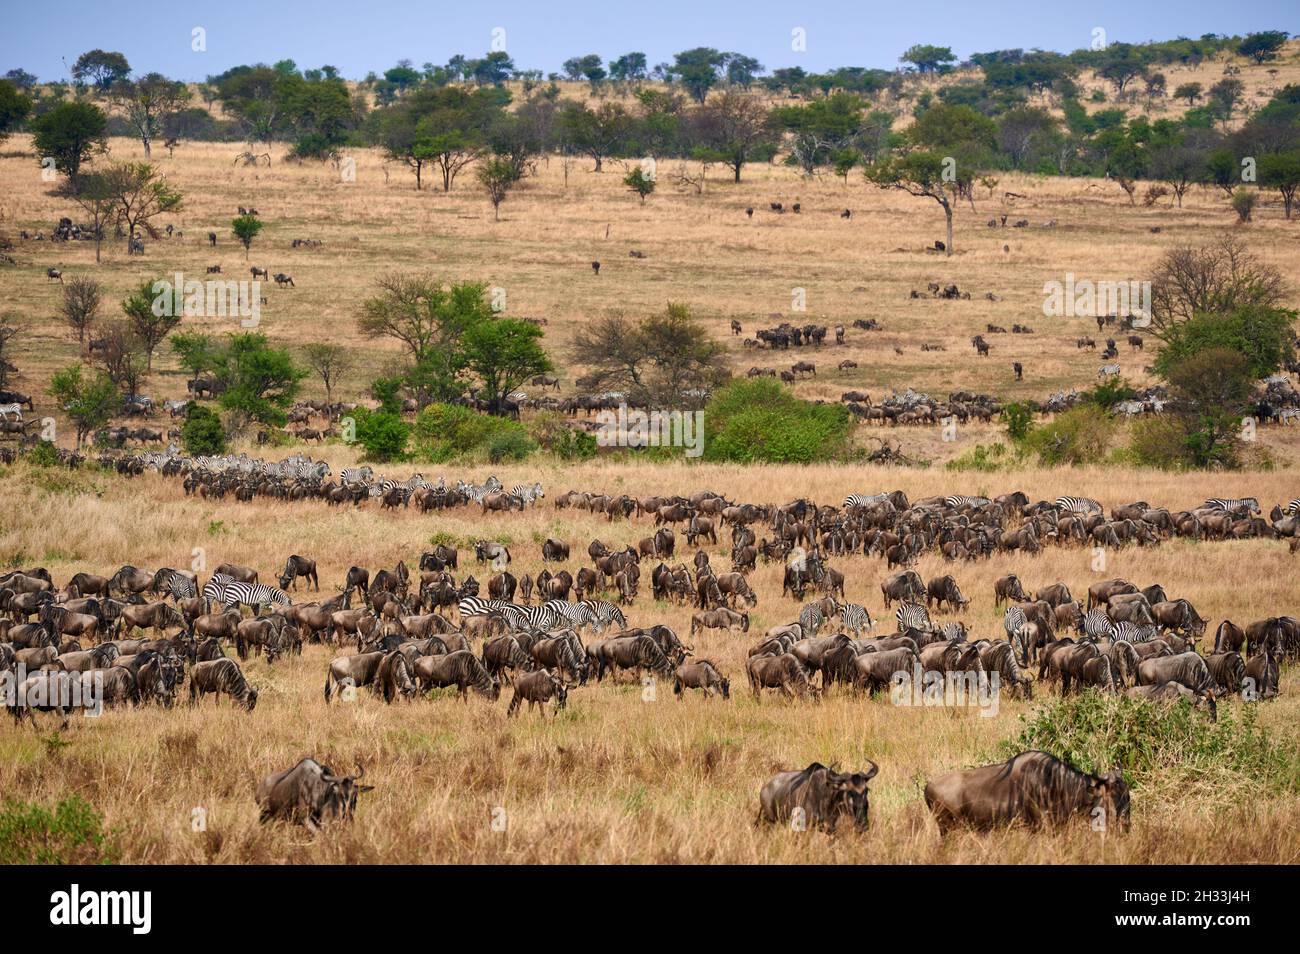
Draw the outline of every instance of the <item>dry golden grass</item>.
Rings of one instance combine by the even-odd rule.
[[[676,700],[663,684],[652,702],[628,681],[576,689],[558,719],[505,718],[508,690],[495,705],[475,698],[464,706],[449,695],[386,707],[363,690],[355,703],[325,705],[321,688],[332,650],[318,645],[273,667],[251,660],[245,670],[262,695],[252,715],[228,705],[113,711],[96,720],[75,719],[57,756],[40,741],[56,726],[47,715],[40,731],[0,727],[0,788],[24,799],[84,795],[121,834],[125,860],[145,862],[817,861],[822,862],[1294,862],[1300,855],[1296,800],[1252,793],[1226,807],[1216,798],[1135,796],[1134,829],[1126,837],[1099,837],[1084,825],[1054,834],[960,834],[942,842],[920,799],[925,777],[979,761],[1017,731],[1033,704],[1004,700],[992,718],[971,709],[907,709],[835,691],[821,704],[751,701],[742,672],[750,638],[688,634],[690,609],[654,604],[645,593],[628,612],[632,625],[667,622],[733,679],[733,701]],[[188,566],[199,546],[210,568],[225,559],[254,566],[268,577],[291,551],[317,558],[325,597],[337,591],[347,566],[413,564],[435,533],[462,543],[462,573],[477,570],[463,544],[482,535],[511,544],[515,574],[540,571],[540,540],[554,534],[581,551],[592,537],[623,546],[649,533],[649,521],[608,523],[589,514],[543,506],[520,517],[461,510],[432,516],[263,502],[219,504],[184,498],[177,481],[17,469],[0,481],[0,564],[47,565],[60,582],[76,569],[111,571],[121,564]],[[568,469],[553,465],[500,467],[501,480],[541,479],[552,495],[570,487],[641,493],[718,488],[741,500],[785,499],[797,493],[836,502],[849,492],[901,487],[914,497],[937,492],[1025,490],[1033,498],[1065,492],[1095,495],[1110,504],[1138,496],[1181,508],[1214,493],[1256,494],[1265,502],[1295,494],[1293,474],[1167,476],[1091,469],[964,480],[942,472],[828,467],[639,466],[596,462]],[[1181,542],[1111,554],[1104,574],[1164,583],[1172,595],[1191,599],[1213,628],[1226,615],[1239,623],[1295,609],[1294,558],[1276,541],[1193,544]],[[857,765],[870,758],[882,767],[873,787],[871,835],[836,839],[752,828],[758,787],[773,771],[815,760]],[[314,839],[301,830],[259,825],[252,794],[257,779],[310,754],[341,768],[360,761],[377,790],[363,797],[356,824]],[[973,603],[966,616],[977,636],[1000,633],[991,582],[1012,571],[1032,587],[1063,579],[1079,594],[1095,578],[1090,550],[1054,549],[1037,558],[1003,557],[955,568],[925,556],[917,568],[925,578],[952,571]],[[1261,705],[1260,722],[1290,751],[1299,743],[1296,674],[1289,670],[1279,699]],[[780,568],[761,565],[752,576],[760,601],[752,616],[754,630],[793,619],[799,604],[779,598]],[[847,573],[847,596],[881,615],[882,561],[857,556],[834,561]],[[192,809],[207,811],[207,833],[191,831]],[[505,834],[490,825],[497,807],[508,813]],[[716,565],[727,565],[724,547],[708,547]],[[345,450],[328,448],[337,466]]]

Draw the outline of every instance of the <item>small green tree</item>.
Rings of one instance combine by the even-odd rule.
[[[19,89],[14,83],[7,80],[0,80],[0,143],[4,142],[10,132],[26,118],[32,107],[32,100]]]
[[[1252,398],[1255,381],[1248,359],[1238,351],[1220,347],[1211,347],[1195,353],[1171,365],[1164,374],[1170,385],[1175,414],[1183,426],[1185,454],[1188,464],[1198,468],[1239,466],[1241,418]]]
[[[243,215],[232,220],[232,232],[241,243],[245,249],[247,261],[252,242],[264,227],[264,223],[254,215]]]
[[[187,409],[185,421],[181,429],[181,439],[186,452],[192,455],[218,455],[226,452],[226,434],[219,415],[211,409],[192,402]]]
[[[120,395],[116,386],[109,376],[100,372],[93,376],[85,375],[80,364],[74,364],[56,373],[51,380],[50,391],[73,424],[76,436],[76,448],[79,450],[86,436],[107,423],[120,406]]]
[[[482,382],[482,396],[492,413],[503,413],[507,395],[531,377],[552,370],[552,362],[541,346],[542,329],[531,322],[503,318],[479,323],[469,328],[464,337],[466,365]]]
[[[1254,209],[1258,201],[1258,194],[1244,186],[1238,186],[1231,195],[1230,204],[1233,210],[1238,216],[1238,220],[1243,223],[1251,222]]]
[[[282,427],[286,420],[285,409],[289,407],[298,393],[301,381],[309,372],[298,367],[287,350],[271,348],[265,335],[252,333],[230,335],[226,366],[220,376],[227,387],[220,399],[220,406],[235,413],[237,422],[253,421]]]
[[[130,327],[146,356],[146,374],[152,371],[152,357],[157,348],[180,323],[182,317],[173,306],[172,296],[154,291],[159,282],[146,281],[135,289],[122,303],[122,308],[127,317]]]
[[[499,221],[499,208],[518,179],[514,165],[505,158],[495,157],[481,162],[476,173],[478,181],[487,194],[493,206],[495,221]]]
[[[388,462],[400,459],[404,456],[412,428],[396,414],[386,410],[374,411],[359,409],[355,414],[357,442],[365,448],[367,459],[378,462]]]
[[[654,192],[656,187],[655,179],[647,175],[639,165],[630,171],[623,181],[625,186],[631,191],[639,196],[641,204],[645,203],[646,198]]]
[[[72,179],[76,178],[84,162],[107,149],[107,115],[91,102],[70,101],[61,103],[42,115],[30,121],[29,128],[33,134],[33,144],[39,157],[52,159],[56,169]]]
[[[1258,164],[1258,173],[1261,186],[1277,190],[1283,198],[1285,217],[1290,220],[1297,190],[1300,186],[1300,151],[1267,154],[1261,157]]]
[[[103,174],[103,181],[116,203],[119,219],[126,227],[129,255],[137,232],[142,229],[151,237],[156,238],[159,233],[152,223],[153,218],[161,214],[180,211],[182,207],[182,194],[172,187],[158,169],[147,163],[125,163],[113,165]]]
[[[172,351],[177,357],[178,363],[194,377],[198,377],[206,372],[218,372],[225,364],[225,348],[212,336],[202,332],[177,332],[169,338]]]
[[[1019,403],[1010,403],[1004,407],[1001,413],[1001,419],[1006,426],[1008,437],[1015,442],[1023,441],[1029,434],[1033,425],[1033,412],[1027,405]]]

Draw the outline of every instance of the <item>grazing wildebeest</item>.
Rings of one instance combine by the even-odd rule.
[[[315,561],[311,559],[295,554],[289,557],[279,579],[279,585],[282,590],[286,590],[291,586],[296,589],[296,580],[300,577],[308,581],[318,591],[320,590]]]
[[[674,692],[680,700],[686,689],[695,688],[702,690],[706,698],[711,698],[715,693],[720,693],[723,699],[729,699],[730,684],[728,679],[721,674],[713,663],[706,659],[696,659],[678,666],[674,681]]]
[[[530,711],[537,706],[545,716],[545,703],[555,698],[555,713],[564,708],[567,702],[567,688],[564,681],[551,673],[548,669],[543,668],[523,675],[516,681],[512,698],[507,711],[508,717],[513,715],[522,703],[527,702]]]
[[[1034,827],[1047,823],[1060,824],[1077,814],[1089,815],[1094,826],[1129,826],[1130,792],[1118,767],[1102,776],[1089,774],[1044,751],[1025,751],[1003,763],[945,773],[927,782],[924,797],[943,833],[960,824],[981,828],[995,828],[1021,820]]]
[[[261,807],[260,822],[279,820],[302,824],[316,832],[322,820],[335,819],[349,820],[353,816],[358,795],[373,790],[373,786],[356,784],[365,774],[359,765],[356,775],[338,776],[328,767],[311,758],[304,758],[292,768],[269,775],[256,788],[255,799]]]
[[[708,629],[725,629],[729,630],[739,627],[742,632],[748,632],[749,626],[749,613],[732,611],[723,606],[715,609],[698,612],[692,616],[690,633],[693,637],[699,630]]]
[[[1214,692],[1208,689],[1202,690],[1192,690],[1177,682],[1166,682],[1156,685],[1141,685],[1132,687],[1127,690],[1128,697],[1154,702],[1176,703],[1181,700],[1187,700],[1194,709],[1203,709],[1208,713],[1211,722],[1217,721],[1217,705]]]
[[[1212,684],[1206,662],[1195,650],[1174,655],[1157,657],[1143,660],[1138,667],[1138,685],[1157,685],[1167,682],[1176,682],[1192,690],[1197,691],[1208,689]]]
[[[190,692],[190,705],[195,705],[206,693],[212,693],[218,696],[223,693],[229,695],[249,712],[254,709],[258,696],[257,691],[248,684],[237,663],[229,657],[208,662],[196,663],[191,671]]]
[[[500,683],[489,674],[481,662],[467,649],[445,655],[421,657],[415,664],[415,675],[419,682],[421,693],[435,687],[457,686],[460,700],[467,701],[470,687],[487,699],[496,700],[500,693]]]
[[[851,819],[858,831],[865,831],[869,825],[869,782],[878,773],[878,766],[872,761],[867,772],[842,773],[815,762],[800,771],[785,771],[774,776],[761,788],[759,811],[755,824],[790,822],[796,830],[805,830],[810,827],[833,833],[841,817]]]
[[[805,669],[795,656],[788,652],[778,655],[752,656],[747,662],[746,669],[751,689],[756,700],[760,698],[762,688],[778,688],[788,697],[815,695],[817,691],[810,683]]]

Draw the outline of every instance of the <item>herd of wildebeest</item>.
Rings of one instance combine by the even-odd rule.
[[[815,700],[832,691],[877,696],[913,674],[1030,698],[1036,685],[1132,696],[1155,704],[1184,702],[1214,719],[1218,701],[1233,694],[1251,702],[1278,695],[1281,667],[1300,659],[1300,619],[1284,615],[1219,623],[1207,652],[1200,645],[1209,625],[1186,598],[1121,579],[1097,580],[1080,600],[1061,580],[1027,588],[1014,574],[995,581],[994,605],[1005,608],[1001,633],[978,637],[961,617],[970,602],[952,572],[924,581],[913,567],[921,554],[936,553],[954,564],[1011,551],[1037,553],[1047,546],[1157,546],[1169,539],[1296,538],[1300,499],[1280,503],[1265,521],[1257,500],[1215,498],[1184,512],[1136,501],[1105,510],[1098,501],[1073,495],[1035,502],[1019,491],[992,498],[953,495],[910,501],[904,493],[852,494],[837,506],[801,499],[782,505],[737,502],[715,493],[642,498],[571,491],[549,500],[550,507],[602,513],[610,521],[646,521],[644,537],[616,548],[593,539],[573,567],[570,542],[550,538],[540,545],[541,571],[515,575],[509,546],[485,538],[474,543],[472,558],[443,543],[391,568],[350,567],[335,594],[323,600],[314,558],[290,554],[272,585],[256,568],[223,563],[205,580],[189,569],[122,567],[109,575],[81,571],[59,582],[43,567],[15,570],[0,576],[0,663],[15,724],[50,710],[65,721],[79,698],[101,706],[173,706],[186,689],[191,706],[213,693],[252,711],[259,698],[240,665],[256,654],[271,666],[313,641],[341,651],[324,672],[324,703],[355,700],[362,689],[387,703],[409,702],[446,688],[495,702],[506,684],[513,691],[506,713],[565,708],[570,692],[622,678],[728,700],[729,674],[690,645],[703,630],[721,630],[749,644],[743,674],[756,702],[770,689],[789,699]],[[485,514],[544,506],[542,486],[388,480],[364,468],[345,470],[334,483],[327,465],[299,455],[282,462],[144,455],[147,467],[184,479],[190,492],[330,500],[329,483],[354,503],[375,496],[388,508],[439,497],[438,507],[479,505]],[[1082,812],[1125,824],[1130,792],[1118,772],[1092,776],[1044,752],[1025,752],[1006,762],[931,778],[924,795],[940,825],[1051,821]],[[769,779],[760,792],[759,820],[833,829],[841,819],[866,826],[869,783],[877,767],[850,773],[816,763]],[[264,818],[289,818],[315,826],[325,818],[350,815],[364,786],[310,758],[258,786]],[[856,552],[886,561],[881,597],[896,626],[882,635],[870,610],[845,598],[845,576],[832,562]],[[794,600],[790,621],[749,638],[749,611],[760,597],[748,580],[760,561],[782,565],[782,593],[767,600]],[[644,562],[654,602],[693,607],[687,640],[662,622],[630,627],[624,612],[639,599]],[[731,543],[727,566],[702,546],[687,560],[678,552],[679,532],[690,547]]]

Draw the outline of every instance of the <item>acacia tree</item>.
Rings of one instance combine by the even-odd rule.
[[[152,141],[159,136],[166,118],[181,110],[190,99],[190,92],[183,82],[170,80],[160,73],[152,72],[134,81],[124,79],[113,84],[108,93],[110,101],[119,108],[126,119],[135,130],[143,145],[145,157],[150,158]]]
[[[101,340],[104,346],[96,351],[101,367],[117,388],[130,398],[138,394],[147,372],[140,344],[129,324],[123,320],[109,326]]]
[[[946,255],[951,256],[954,250],[953,231],[953,200],[957,191],[956,179],[950,181],[945,179],[945,158],[937,153],[923,150],[910,152],[900,156],[887,158],[866,168],[865,175],[868,180],[885,189],[897,189],[918,197],[930,198],[942,208],[946,222]]]
[[[518,180],[514,165],[505,158],[495,157],[481,163],[477,171],[477,179],[487,194],[493,206],[495,221],[499,221],[499,208],[513,186]]]
[[[125,163],[112,166],[103,175],[104,184],[116,203],[119,219],[126,226],[129,255],[138,230],[143,229],[152,239],[160,235],[151,220],[161,214],[180,211],[182,207],[182,196],[155,167],[147,163]]]
[[[60,317],[77,333],[79,342],[84,344],[86,333],[96,319],[102,301],[103,289],[99,282],[93,279],[81,276],[75,276],[64,283],[62,298],[60,304]]]
[[[108,223],[118,215],[118,200],[108,179],[101,173],[87,173],[67,182],[58,191],[59,196],[76,202],[85,214],[93,228],[94,235],[96,264],[100,264],[103,240]]]
[[[531,377],[552,370],[554,366],[539,342],[543,332],[539,326],[528,321],[496,317],[474,324],[464,333],[465,365],[482,383],[481,396],[491,414],[499,414],[504,411],[507,396]]]
[[[321,379],[326,391],[326,402],[332,401],[332,388],[338,384],[339,380],[353,368],[354,362],[351,353],[342,346],[326,343],[311,343],[304,350],[304,356],[307,363]]]
[[[245,249],[247,262],[252,242],[264,227],[264,223],[254,215],[249,214],[240,216],[232,220],[232,231]]]
[[[1297,190],[1300,186],[1300,150],[1290,152],[1268,154],[1260,158],[1258,172],[1261,186],[1277,190],[1283,198],[1285,217],[1290,220]]]
[[[771,142],[767,110],[758,98],[738,89],[729,89],[697,109],[695,120],[699,139],[721,157],[723,162],[733,170],[734,181],[740,183],[742,167],[761,146]]]

